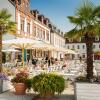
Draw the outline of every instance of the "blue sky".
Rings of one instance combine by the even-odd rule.
[[[51,22],[55,25],[60,29],[65,32],[68,31],[73,28],[73,26],[68,20],[66,17],[67,16],[74,15],[75,10],[77,7],[78,6],[83,2],[81,1],[85,1],[83,0],[30,0],[30,8],[33,9],[38,9],[41,14],[42,14],[51,20]],[[100,5],[100,0],[89,0],[91,1],[96,5]]]

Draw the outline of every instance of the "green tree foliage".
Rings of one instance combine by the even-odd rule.
[[[70,37],[68,38],[76,39],[76,40],[81,37],[84,37],[87,49],[87,80],[88,78],[90,80],[93,76],[93,49],[92,45],[93,47],[94,37],[96,36],[100,36],[100,6],[96,6],[91,2],[87,0],[83,2],[81,6],[77,8],[75,12],[75,16],[69,16],[67,17],[71,23],[73,23],[75,26],[76,27],[65,34],[65,37]]]

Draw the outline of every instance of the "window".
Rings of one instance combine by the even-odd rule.
[[[27,2],[25,5],[25,12],[29,11],[29,4]]]
[[[76,47],[73,45],[72,48],[73,49]]]
[[[69,45],[67,47],[69,50]]]
[[[95,45],[93,45],[93,48],[95,48]]]
[[[99,37],[95,37],[95,41],[99,41]]]
[[[85,54],[84,55],[83,53],[82,58],[85,58]]]
[[[80,55],[80,54],[78,54],[77,56],[79,59]]]
[[[42,39],[42,30],[39,30],[39,39]]]
[[[43,39],[45,39],[45,31],[43,31]]]
[[[57,38],[55,36],[55,45],[57,45]]]
[[[49,41],[49,32],[47,30],[46,36],[47,34],[47,39],[45,40]]]
[[[37,38],[39,38],[39,29],[38,27],[37,31],[36,35],[37,33]]]
[[[70,39],[70,42],[73,42],[73,39]]]
[[[21,24],[20,27],[21,31],[24,31],[24,20],[21,20]]]
[[[79,45],[77,45],[77,49],[80,49]]]
[[[27,23],[27,32],[30,33],[30,23]]]
[[[36,26],[35,28],[34,26],[33,31],[34,36],[36,36]]]
[[[85,45],[83,45],[83,49],[85,49]]]

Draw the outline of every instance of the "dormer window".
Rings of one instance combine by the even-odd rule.
[[[18,4],[20,5],[21,4],[21,0],[18,0]]]

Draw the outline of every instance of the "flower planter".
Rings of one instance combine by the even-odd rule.
[[[26,85],[23,83],[16,83],[14,84],[15,90],[15,94],[20,95],[24,95],[26,91]]]
[[[48,93],[43,96],[44,98],[44,100],[52,100],[52,99],[54,95],[54,93]]]
[[[76,100],[100,100],[100,84],[91,83],[87,83],[83,82],[85,83],[81,82],[82,83],[76,82],[75,85],[75,96]]]
[[[39,100],[41,99],[44,100],[53,100],[51,99],[55,96],[54,95],[53,93],[47,93],[43,95],[39,95]]]

